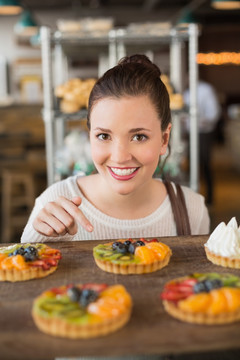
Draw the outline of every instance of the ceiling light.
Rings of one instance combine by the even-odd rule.
[[[212,0],[211,2],[211,6],[216,9],[221,10],[231,10],[240,9],[240,0]]]
[[[34,19],[32,15],[29,11],[25,10],[21,15],[20,19],[19,20],[14,27],[14,30],[16,34],[24,36],[31,36],[35,35],[38,31],[38,25]]]
[[[19,1],[15,0],[0,0],[0,15],[16,15],[22,12],[22,7]]]

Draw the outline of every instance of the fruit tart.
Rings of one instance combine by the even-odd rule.
[[[240,269],[240,227],[238,227],[237,222],[235,216],[228,222],[227,226],[223,221],[218,225],[212,233],[207,241],[204,246],[207,258],[213,263],[224,267],[235,268]]]
[[[168,265],[172,252],[170,248],[165,244],[155,239],[148,240],[143,238],[138,240],[130,239],[126,240],[122,239],[104,244],[100,244],[94,247],[93,254],[95,261],[99,268],[105,271],[117,274],[121,274],[125,275],[130,274],[137,274],[150,273],[158,270]]]
[[[0,281],[9,281],[14,282],[19,281],[23,281],[37,278],[41,278],[47,276],[52,273],[57,269],[58,263],[61,257],[60,251],[52,248],[44,244],[40,243],[32,244],[29,243],[25,244],[18,244],[12,245],[5,247],[0,247]]]
[[[192,323],[212,325],[215,324],[222,324],[231,323],[240,320],[240,278],[234,275],[229,274],[207,273],[196,273],[185,277],[175,279],[165,284],[161,297],[165,310],[174,317],[180,320]]]
[[[32,315],[35,323],[39,330],[50,335],[75,339],[80,338],[91,338],[105,335],[114,332],[124,326],[128,321],[131,315],[132,303],[130,295],[122,285],[117,285],[109,286],[105,284],[90,284],[77,284],[65,285],[47,290],[35,299],[32,310]]]

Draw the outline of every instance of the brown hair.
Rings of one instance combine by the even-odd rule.
[[[134,96],[147,95],[150,99],[155,107],[161,122],[161,128],[163,132],[171,121],[171,115],[169,103],[169,96],[166,88],[160,78],[161,72],[159,68],[149,60],[147,56],[137,54],[121,59],[117,65],[109,70],[97,81],[92,90],[89,98],[87,124],[90,129],[90,118],[91,112],[95,104],[100,100],[104,98],[120,98],[126,96]]]

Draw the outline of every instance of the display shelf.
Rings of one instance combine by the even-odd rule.
[[[57,118],[61,118],[63,122],[64,121],[68,121],[69,120],[74,121],[83,120],[87,118],[87,109],[82,109],[77,112],[73,113],[66,113],[62,112],[59,110],[55,110],[54,113],[54,117]]]
[[[113,29],[103,36],[93,36],[89,34],[84,35],[64,33],[57,31],[52,33],[50,29],[46,27],[42,27],[40,32],[41,36],[42,65],[43,69],[43,88],[44,98],[43,117],[45,125],[47,162],[48,185],[52,184],[56,179],[56,175],[54,163],[54,156],[57,148],[63,140],[65,121],[84,118],[86,114],[85,109],[75,114],[64,114],[54,109],[54,97],[53,90],[55,86],[67,80],[68,73],[67,69],[68,65],[68,57],[86,58],[89,54],[99,60],[99,55],[103,50],[107,52],[108,68],[116,65],[117,61],[124,56],[131,54],[133,49],[142,49],[142,51],[153,51],[167,45],[169,47],[170,67],[170,79],[176,91],[181,93],[183,89],[182,73],[183,65],[182,53],[183,43],[188,42],[189,77],[190,97],[190,105],[189,109],[190,121],[190,177],[189,186],[195,190],[198,190],[198,147],[197,124],[197,88],[198,70],[196,61],[196,57],[198,48],[198,28],[194,23],[185,28],[171,28],[153,35],[145,33],[138,34],[132,33],[127,29]],[[180,116],[181,112],[173,111],[175,122],[180,121]]]

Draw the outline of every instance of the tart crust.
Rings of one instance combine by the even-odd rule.
[[[224,267],[240,269],[240,259],[238,258],[230,258],[217,255],[213,253],[205,246],[205,250],[207,258],[214,264],[219,265]]]
[[[0,269],[0,281],[9,281],[11,282],[24,281],[38,278],[42,278],[45,277],[54,272],[57,268],[57,266],[53,266],[47,270],[45,270],[39,267],[30,267],[26,269],[22,270],[12,269],[8,269],[6,270]]]
[[[177,306],[174,302],[166,300],[163,300],[163,305],[166,311],[172,316],[180,320],[191,323],[204,324],[208,325],[221,324],[232,323],[236,321],[240,320],[240,308],[236,311],[232,312],[227,312],[216,315],[207,314],[201,313],[193,313],[184,311]]]
[[[131,274],[139,274],[150,273],[158,270],[168,265],[170,258],[172,254],[171,249],[163,260],[157,260],[150,264],[135,263],[125,264],[116,264],[109,261],[100,260],[95,257],[94,256],[95,261],[98,266],[98,267],[107,272],[118,274],[126,275]]]
[[[63,319],[57,318],[47,318],[43,317],[36,313],[37,312],[32,311],[32,315],[36,325],[38,329],[45,333],[55,336],[69,338],[73,339],[82,338],[92,338],[97,337],[104,336],[110,333],[114,332],[124,326],[129,320],[131,313],[131,306],[123,313],[118,316],[111,319],[106,319],[99,323],[88,324],[84,325],[72,324],[68,322]]]

